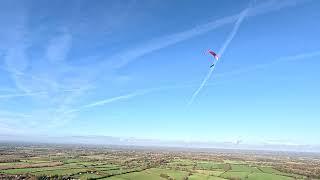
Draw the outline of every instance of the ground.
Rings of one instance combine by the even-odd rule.
[[[279,180],[302,179],[312,178],[315,179],[320,178],[320,159],[319,155],[302,155],[298,156],[287,153],[277,154],[258,152],[246,152],[236,153],[225,150],[203,152],[191,151],[184,151],[156,149],[140,148],[138,149],[130,148],[67,146],[36,146],[20,145],[7,147],[2,145],[0,148],[0,179],[89,179],[140,180],[158,179],[195,180],[200,179],[211,180],[234,179],[263,180],[272,179]]]

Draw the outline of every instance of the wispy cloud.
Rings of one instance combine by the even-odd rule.
[[[89,63],[78,65],[78,52],[90,46],[95,46],[103,44],[95,38],[105,36],[109,31],[126,24],[126,19],[130,18],[130,14],[135,13],[136,1],[130,1],[130,3],[116,2],[107,10],[99,3],[89,3],[71,2],[66,4],[67,8],[58,7],[62,14],[65,9],[68,10],[67,16],[58,14],[56,7],[46,11],[35,12],[31,11],[40,7],[42,10],[44,4],[40,3],[34,3],[0,2],[0,23],[4,25],[0,30],[0,57],[4,59],[0,66],[1,74],[7,75],[7,79],[11,79],[10,87],[15,87],[10,91],[0,91],[0,95],[1,103],[10,101],[15,102],[17,98],[24,97],[21,101],[26,104],[30,103],[30,114],[33,118],[33,121],[42,127],[47,126],[61,126],[71,121],[76,117],[76,113],[63,114],[62,112],[70,111],[81,98],[87,95],[87,92],[99,86],[99,82],[92,82],[99,77],[99,72],[107,72],[90,60],[98,58],[92,51],[84,52],[80,52],[79,56]],[[23,111],[23,107],[11,108],[12,112],[19,114],[19,110]],[[75,45],[82,47],[75,53],[72,51]],[[91,37],[94,39],[94,44],[90,44]],[[45,8],[52,4],[45,3]],[[42,19],[46,19],[45,23]],[[44,119],[47,123],[43,123]]]
[[[61,34],[56,37],[51,39],[47,48],[47,50],[46,55],[49,62],[55,63],[63,61],[67,58],[68,52],[70,50],[72,41],[72,36],[70,33],[66,32]]]
[[[67,121],[72,116],[64,117],[60,117],[59,112],[70,108],[73,103],[77,101],[79,97],[92,87],[90,83],[90,77],[83,73],[83,69],[79,69],[68,64],[68,56],[73,44],[73,38],[72,34],[64,24],[58,26],[51,30],[52,36],[43,36],[38,39],[34,39],[34,31],[38,28],[36,24],[31,26],[30,14],[32,14],[28,5],[16,3],[1,3],[1,8],[10,9],[10,11],[1,11],[0,23],[7,25],[0,30],[0,36],[3,41],[0,44],[0,50],[3,55],[4,60],[1,73],[7,73],[16,87],[12,92],[1,92],[0,99],[4,99],[9,100],[24,97],[25,103],[30,102],[38,108],[30,113],[33,117],[35,123],[37,120],[40,126],[44,123],[40,123],[45,119],[50,124],[59,121]],[[13,112],[19,114],[19,109],[14,109]],[[10,21],[7,21],[8,17],[10,17]]]
[[[79,103],[89,90],[98,86],[100,82],[93,82],[100,78],[101,72],[113,74],[109,70],[123,67],[142,56],[152,52],[200,35],[226,25],[236,22],[239,16],[238,13],[209,22],[205,24],[201,24],[181,32],[174,33],[163,37],[159,37],[123,52],[116,53],[101,64],[97,63],[100,56],[96,56],[94,51],[88,51],[90,54],[82,61],[89,62],[84,66],[78,66],[69,62],[73,56],[72,52],[76,45],[87,41],[87,34],[94,26],[101,38],[107,33],[101,33],[113,28],[110,26],[121,26],[117,23],[125,23],[124,18],[130,17],[130,14],[122,8],[122,3],[118,4],[121,9],[117,8],[112,11],[100,11],[97,18],[90,16],[89,21],[87,19],[92,12],[88,11],[83,13],[82,4],[73,10],[72,16],[69,20],[65,15],[62,19],[51,19],[46,23],[40,25],[33,19],[35,14],[32,14],[30,6],[22,3],[1,3],[0,8],[0,22],[5,25],[0,31],[0,53],[4,60],[1,64],[0,68],[5,71],[15,87],[16,88],[9,91],[1,91],[0,98],[4,102],[8,100],[17,100],[18,97],[27,97],[25,103],[31,106],[35,105],[35,109],[25,116],[14,117],[11,115],[2,113],[3,121],[8,121],[7,126],[16,127],[10,124],[10,120],[18,122],[27,118],[31,125],[46,126],[61,126],[73,120],[79,111],[85,110],[96,107],[127,100],[153,92],[178,88],[191,87],[195,87],[197,84],[166,86],[141,90],[115,97],[98,100],[81,106]],[[273,0],[257,5],[251,9],[247,16],[254,16],[305,2],[304,0],[292,0],[274,1]],[[126,12],[125,15],[116,21],[112,15],[118,12]],[[38,29],[44,28],[45,36],[38,35]],[[51,12],[39,20],[41,21],[52,16]],[[18,108],[14,108],[11,113],[21,114]],[[101,22],[107,18],[108,23],[102,24]],[[125,8],[134,12],[136,10],[129,8]],[[86,56],[80,53],[80,57]],[[87,48],[85,44],[83,48]],[[105,76],[101,78],[109,78]]]
[[[29,114],[14,112],[7,111],[3,110],[0,110],[0,134],[10,133],[14,133],[16,134],[20,132],[25,131],[29,127],[32,122],[32,116]]]
[[[0,117],[8,117],[23,118],[30,118],[33,117],[27,114],[25,114],[14,112],[14,113],[6,111],[1,110],[0,113]]]
[[[75,108],[72,108],[67,104],[73,101],[73,97],[69,97],[72,99],[66,99],[64,103],[61,104],[59,108],[55,109],[37,112],[29,114],[25,114],[14,112],[0,111],[0,118],[3,119],[3,123],[5,123],[6,119],[15,119],[14,122],[20,122],[24,119],[28,119],[30,120],[36,116],[40,116],[39,119],[50,114],[51,118],[50,122],[47,127],[55,127],[60,126],[75,118],[76,117],[75,113],[88,110],[97,107],[128,100],[151,93],[153,93],[170,90],[197,87],[198,83],[186,83],[184,84],[178,84],[138,90],[131,93],[126,94],[114,97],[107,98],[98,100]],[[296,61],[302,61],[308,60],[308,58],[316,57],[320,56],[320,51],[315,51],[311,52],[307,52],[295,55],[281,57],[267,63],[255,65],[247,68],[241,69],[236,70],[228,72],[216,74],[217,77],[233,76],[238,75],[259,69],[271,67],[278,63]],[[13,131],[12,126],[3,124],[4,129],[6,132]],[[216,83],[208,83],[207,86],[214,86],[219,85]],[[72,95],[80,89],[71,89],[69,90],[65,90],[66,92],[71,91],[76,91]],[[29,127],[33,123],[29,122]],[[40,93],[46,93],[45,91]]]

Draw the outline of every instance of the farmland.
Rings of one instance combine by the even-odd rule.
[[[302,179],[320,179],[320,157],[318,154],[306,153],[271,152],[257,151],[222,150],[214,149],[174,149],[134,147],[93,146],[67,145],[52,145],[44,144],[40,145],[22,144],[0,144],[0,179],[103,179],[124,180],[131,179],[135,180],[160,179],[192,180],[201,179],[215,180],[232,179],[272,179],[279,180]]]

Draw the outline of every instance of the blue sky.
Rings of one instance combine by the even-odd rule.
[[[0,8],[0,103],[0,134],[29,136],[34,135],[64,136],[71,135],[98,135],[173,140],[240,141],[250,143],[319,144],[320,70],[320,55],[319,36],[320,2],[315,0],[252,1],[248,0],[234,1],[164,1],[160,0],[144,1],[125,0],[119,1],[0,1]],[[212,59],[206,52],[209,48],[218,52],[225,45],[223,55],[205,85],[190,103],[192,97],[209,72]],[[242,13],[246,8],[248,11],[236,30],[235,25]],[[232,36],[230,43],[226,40]]]

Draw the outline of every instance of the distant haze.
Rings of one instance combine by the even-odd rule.
[[[9,142],[16,143],[20,142],[29,143],[43,143],[66,144],[73,144],[96,145],[102,145],[133,146],[155,147],[188,148],[196,148],[203,149],[201,148],[228,149],[256,150],[288,151],[305,152],[320,152],[320,145],[305,145],[285,144],[268,142],[256,144],[251,144],[243,143],[239,140],[234,142],[230,142],[196,141],[188,141],[174,140],[176,141],[149,139],[129,138],[125,138],[106,136],[66,136],[60,137],[38,136],[29,136],[31,137],[17,136],[15,137],[2,135],[0,138],[0,142]]]

